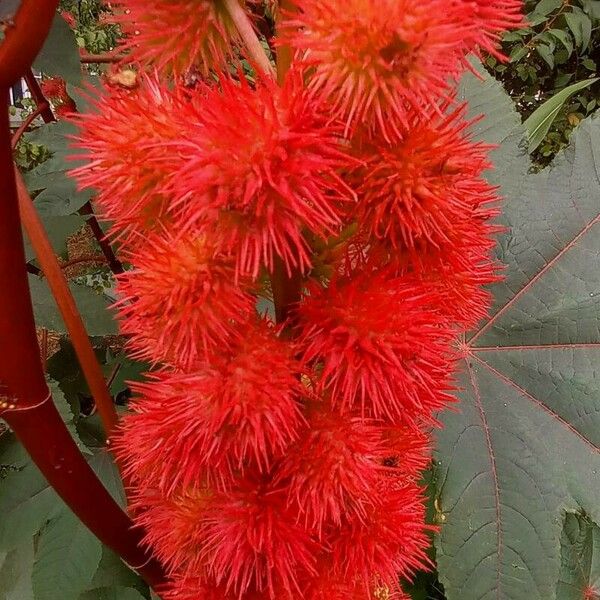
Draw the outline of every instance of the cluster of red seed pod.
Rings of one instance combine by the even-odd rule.
[[[494,52],[499,33],[521,23],[520,0],[296,0],[294,10],[281,10],[276,45],[295,48],[295,60],[280,86],[264,74],[251,78],[230,69],[240,43],[223,0],[121,0],[116,17],[128,34],[125,45],[142,67],[135,89],[107,86],[89,113],[78,117],[81,130],[77,142],[90,162],[75,171],[80,185],[96,189],[98,203],[131,268],[118,279],[121,330],[130,336],[130,352],[156,366],[146,382],[137,384],[132,414],[126,417],[117,446],[134,486],[138,519],[147,529],[147,542],[167,567],[173,581],[167,595],[174,600],[270,599],[341,600],[371,598],[383,590],[401,596],[400,580],[427,566],[430,528],[425,521],[424,495],[419,480],[430,459],[430,432],[437,412],[452,400],[453,341],[485,314],[490,298],[482,286],[494,281],[493,243],[496,192],[483,178],[489,147],[471,140],[463,108],[454,104],[451,80],[465,70],[469,53]],[[271,299],[275,278],[288,284],[298,281],[297,296],[279,323],[256,308]],[[199,81],[189,86],[190,69]]]

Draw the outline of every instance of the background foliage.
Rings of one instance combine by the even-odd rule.
[[[506,33],[502,44],[503,52],[511,58],[508,64],[501,63],[491,56],[484,61],[491,73],[501,81],[515,102],[519,112],[525,119],[544,102],[571,84],[585,80],[595,75],[600,64],[600,37],[598,30],[600,23],[600,0],[526,0],[525,4],[529,26],[517,31]],[[595,84],[576,93],[562,107],[551,128],[534,155],[534,161],[544,166],[566,144],[573,129],[582,119],[596,110],[600,102],[600,83]]]

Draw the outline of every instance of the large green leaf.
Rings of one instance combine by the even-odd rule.
[[[102,546],[100,542],[70,510],[65,508],[58,517],[54,519],[41,531],[33,569],[32,580],[35,600],[77,600],[81,593],[88,589],[100,562],[102,554]]]
[[[79,600],[147,600],[138,590],[132,588],[118,587],[104,587],[88,591],[82,594],[79,598]]]
[[[33,594],[31,578],[34,556],[34,544],[32,539],[28,539],[16,548],[8,552],[0,552],[0,598],[3,600],[33,600]]]
[[[109,309],[111,303],[106,297],[87,286],[70,282],[69,286],[79,311],[86,327],[87,333],[92,336],[100,336],[118,333],[118,328],[112,313]],[[34,275],[29,275],[29,283],[36,324],[51,330],[64,333],[66,329],[61,315],[45,279]]]
[[[56,14],[47,38],[34,63],[35,68],[47,75],[61,77],[66,81],[73,84],[78,84],[81,80],[81,67],[78,48],[74,33],[61,15]]]
[[[494,95],[484,91],[495,87],[493,83],[480,84],[470,77],[463,88],[473,111],[489,115],[477,127],[482,138],[501,144],[495,158],[498,171],[490,173],[504,194],[503,221],[507,228],[499,243],[499,257],[506,266],[503,282],[493,287],[495,299],[491,317],[462,343],[459,410],[442,414],[444,428],[437,433],[437,505],[443,527],[436,541],[439,574],[449,600],[565,600],[570,597],[557,590],[561,564],[561,537],[565,512],[585,513],[597,523],[600,516],[600,172],[600,117],[584,121],[574,134],[572,145],[546,171],[528,176],[529,160],[515,141],[521,137],[521,128],[499,87]],[[512,119],[512,134],[506,130]]]
[[[24,468],[10,472],[0,482],[0,551],[9,551],[19,546],[36,534],[48,520],[57,514],[61,507],[58,497],[48,484],[38,469],[32,464],[28,464]]]
[[[66,121],[46,124],[25,135],[27,141],[46,146],[52,153],[52,157],[25,174],[25,181],[30,192],[39,192],[35,197],[34,203],[42,218],[49,216],[60,216],[69,215],[75,212],[91,199],[93,193],[89,190],[78,191],[76,181],[68,176],[66,172],[82,163],[69,157],[73,154],[73,150],[70,146],[70,136],[75,135],[77,131],[76,127],[71,123]]]

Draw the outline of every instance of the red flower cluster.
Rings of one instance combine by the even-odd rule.
[[[456,107],[448,81],[466,68],[468,54],[494,50],[498,34],[521,23],[518,0],[296,0],[297,11],[283,13],[278,42],[296,48],[295,61],[280,87],[264,75],[247,80],[243,71],[223,71],[237,37],[224,0],[122,1],[118,20],[130,35],[125,44],[140,63],[153,66],[131,90],[107,85],[90,114],[80,116],[78,144],[89,162],[73,172],[82,186],[96,188],[98,206],[109,221],[130,267],[119,279],[119,317],[133,354],[156,366],[146,382],[134,385],[137,397],[116,442],[135,489],[138,520],[147,530],[146,541],[165,564],[172,579],[168,600],[255,600],[259,599],[350,600],[403,596],[398,581],[428,566],[429,535],[420,478],[430,459],[430,431],[438,411],[452,401],[453,344],[487,309],[489,298],[483,287],[497,278],[492,257],[496,194],[483,178],[489,147],[471,140],[463,106]],[[274,301],[280,323],[262,313]],[[190,85],[190,71],[204,79]]]

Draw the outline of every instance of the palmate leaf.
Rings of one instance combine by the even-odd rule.
[[[436,506],[442,529],[436,541],[439,574],[449,600],[565,600],[575,597],[558,584],[561,573],[561,540],[566,514],[586,514],[594,523],[600,520],[600,117],[585,120],[574,133],[571,146],[556,159],[553,165],[539,174],[527,174],[530,166],[525,150],[518,145],[523,132],[504,92],[493,82],[480,83],[470,75],[463,84],[463,95],[470,100],[471,112],[489,115],[477,125],[478,137],[501,144],[494,158],[497,168],[489,177],[500,186],[503,197],[503,219],[507,229],[499,241],[499,257],[506,266],[503,282],[493,287],[495,299],[490,318],[465,340],[458,384],[461,390],[458,411],[441,415],[444,426],[437,434]]]

